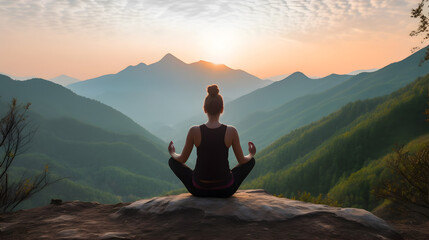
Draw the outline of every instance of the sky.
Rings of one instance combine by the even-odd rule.
[[[128,66],[143,62],[149,64],[160,60],[165,54],[170,53],[187,63],[203,60],[226,65],[234,69],[241,69],[261,78],[301,71],[309,76],[325,76],[333,73],[344,74],[361,69],[380,68],[409,56],[413,47],[420,46],[420,39],[410,37],[409,33],[417,27],[418,21],[410,17],[411,10],[420,0],[233,0],[60,0],[0,0],[0,72],[16,76],[35,76],[49,79],[64,74],[83,80],[118,72]]]

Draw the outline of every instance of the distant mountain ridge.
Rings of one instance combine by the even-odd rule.
[[[172,125],[198,113],[201,109],[203,100],[206,94],[206,87],[210,84],[218,84],[226,101],[231,100],[264,86],[268,85],[270,82],[262,80],[241,70],[234,70],[224,65],[219,65],[203,61],[187,64],[171,54],[167,54],[159,61],[149,65],[141,63],[135,66],[130,66],[115,74],[111,74],[69,85],[70,89],[80,95],[95,99],[115,108],[129,116],[138,123],[152,131]]]
[[[390,64],[380,70],[370,73],[361,73],[325,91],[315,94],[308,95],[296,98],[271,111],[265,112],[256,112],[241,120],[237,125],[244,141],[253,141],[262,148],[267,146],[277,139],[295,129],[320,119],[337,110],[348,103],[353,101],[371,98],[389,94],[411,82],[415,79],[429,73],[429,61],[420,66],[419,64],[425,53],[425,48],[405,58],[401,61]]]
[[[231,125],[235,125],[247,119],[252,123],[252,115],[263,114],[276,108],[294,99],[311,94],[316,94],[333,87],[353,77],[349,75],[343,75],[331,74],[325,77],[317,79],[311,79],[301,72],[295,72],[284,79],[280,81],[274,82],[264,88],[260,88],[225,104],[225,111],[221,117],[221,121]],[[196,115],[174,126],[170,129],[166,129],[162,131],[153,132],[158,136],[165,141],[172,139],[170,138],[183,139],[178,141],[178,146],[181,146],[181,141],[184,141],[188,129],[190,125],[197,125],[207,120],[205,115],[202,110],[199,115]]]
[[[285,74],[277,75],[266,78],[264,80],[272,81],[275,82],[280,81],[284,79],[297,72],[301,72],[300,71],[296,71],[296,72]],[[322,78],[318,76],[307,76],[312,79],[317,79]]]
[[[63,86],[67,86],[67,85],[75,83],[80,81],[80,80],[63,74],[56,77],[49,79],[48,80],[55,83],[59,84]]]
[[[361,73],[368,72],[374,72],[380,69],[376,68],[371,68],[373,69],[368,69],[356,70],[349,73],[346,75],[357,75]]]
[[[50,79],[46,79],[50,81],[61,85],[64,86],[74,83],[79,82],[80,80],[66,75],[64,74],[63,74],[56,77]],[[32,79],[38,77],[33,76],[29,76],[21,77],[3,73],[0,72],[0,75],[4,75],[9,77],[15,80],[20,80],[22,81]]]
[[[335,86],[353,77],[349,75],[342,75],[332,74],[322,78],[316,79],[311,79],[301,72],[295,72],[284,79],[273,83],[268,86],[256,90],[239,98],[227,103],[225,107],[227,110],[222,118],[226,121],[235,124],[252,113],[260,111],[270,111],[296,98],[310,94],[314,94],[322,92]]]
[[[0,75],[4,75],[16,80],[26,80],[34,78],[37,78],[34,76],[16,76],[9,74],[1,72],[0,71]]]
[[[147,137],[156,142],[161,143],[162,141],[150,133],[145,129],[123,114],[112,108],[94,100],[79,96],[68,89],[47,80],[37,78],[24,81],[16,81],[4,75],[0,75],[0,92],[1,100],[7,103],[11,98],[16,98],[21,102],[32,102],[31,110],[36,112],[46,118],[51,118],[70,117],[89,124],[103,128],[109,131],[124,134],[135,134]]]

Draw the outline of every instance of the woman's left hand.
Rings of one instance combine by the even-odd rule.
[[[249,150],[248,148],[249,153],[251,156],[252,158],[256,153],[256,148],[253,142],[248,142],[248,144]]]
[[[168,147],[169,154],[173,157],[173,156],[175,153],[175,148],[173,142],[171,141]]]

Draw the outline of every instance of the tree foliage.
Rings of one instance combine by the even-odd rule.
[[[26,145],[31,141],[34,131],[29,125],[26,115],[30,105],[29,103],[24,106],[17,104],[16,99],[13,99],[5,116],[0,119],[0,157],[2,157],[0,160],[0,212],[6,212],[11,211],[19,205],[23,201],[41,190],[49,184],[48,177],[48,167],[46,164],[44,171],[38,175],[32,178],[26,178],[22,177],[17,181],[11,180],[8,174],[12,164],[18,155],[22,153]]]
[[[380,187],[375,190],[375,193],[380,197],[390,200],[417,212],[424,214],[429,212],[429,145],[414,154],[410,154],[408,151],[404,151],[402,146],[395,149],[395,156],[390,158],[387,162],[387,167],[391,170],[392,176],[384,181],[382,183]]]
[[[421,0],[417,7],[413,9],[412,8],[411,15],[412,18],[416,18],[420,20],[417,30],[412,31],[409,36],[416,36],[423,35],[422,43],[426,42],[429,38],[429,0]],[[429,47],[426,52],[426,54],[423,61],[425,61],[429,60]]]
[[[328,194],[325,195],[321,194],[320,194],[316,197],[312,195],[308,192],[298,192],[296,196],[292,196],[291,199],[293,200],[297,200],[305,202],[311,202],[311,203],[327,205],[337,207],[341,207],[341,205],[338,201],[334,199]],[[275,195],[274,193],[274,196],[280,197],[284,197],[284,195],[283,194]]]

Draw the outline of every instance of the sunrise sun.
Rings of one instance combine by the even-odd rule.
[[[201,35],[204,52],[204,56],[205,60],[218,64],[224,63],[233,56],[236,51],[239,41],[237,35],[230,31],[218,31],[208,31]]]

